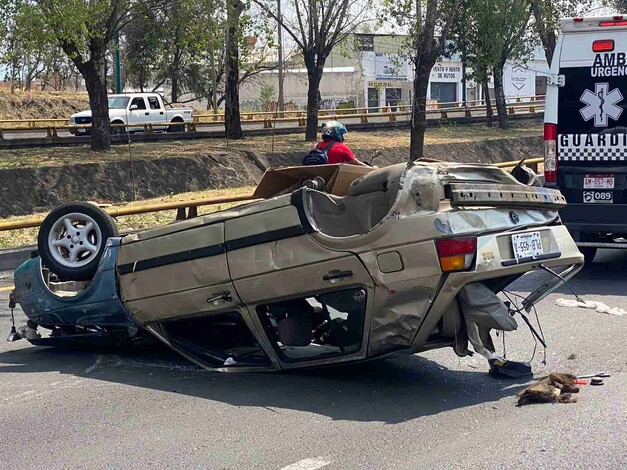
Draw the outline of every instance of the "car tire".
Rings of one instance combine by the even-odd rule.
[[[125,127],[111,127],[111,132],[110,130],[111,135],[118,136],[123,136],[127,134],[127,128]],[[124,123],[120,121],[116,121],[111,123],[112,124],[124,124]]]
[[[93,278],[105,248],[108,238],[118,236],[118,231],[114,220],[108,213],[91,203],[76,202],[59,206],[48,214],[41,225],[38,236],[38,249],[42,264],[64,281],[85,281]]]
[[[584,255],[584,259],[585,265],[592,263],[594,259],[597,252],[597,248],[595,247],[579,247],[580,252]]]
[[[185,125],[183,124],[183,120],[179,118],[175,118],[171,123],[171,125],[167,128],[168,132],[185,132]],[[180,125],[172,125],[172,124],[180,123]]]

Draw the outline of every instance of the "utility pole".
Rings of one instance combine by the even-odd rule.
[[[467,109],[467,83],[466,64],[466,60],[465,49],[462,55],[462,97],[463,107]]]
[[[278,41],[279,45],[278,56],[278,78],[279,82],[278,87],[278,101],[277,105],[279,113],[279,117],[284,117],[284,105],[283,82],[284,79],[283,74],[283,70],[284,66],[283,61],[283,52],[282,27],[281,0],[277,0],[277,15],[280,20],[278,23]]]
[[[211,78],[212,82],[212,106],[214,115],[218,115],[217,96],[217,78],[216,74],[214,54],[215,50],[214,46],[212,46],[210,57]],[[216,120],[215,116],[213,120]]]
[[[121,72],[120,47],[120,38],[118,33],[115,37],[115,88],[116,94],[120,94],[122,92],[121,77]]]

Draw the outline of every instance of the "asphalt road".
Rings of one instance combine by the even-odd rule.
[[[38,138],[45,137],[48,131],[44,130],[20,130],[2,129],[3,137],[8,140],[17,139]],[[196,127],[198,131],[209,132],[224,132],[224,123],[208,124],[210,125],[199,123]],[[256,129],[263,129],[263,122],[250,123],[246,121],[244,112],[242,122],[242,126],[244,131]],[[298,126],[296,121],[283,122],[279,121],[274,123],[274,128],[297,128]],[[389,122],[389,118],[384,116],[371,117],[368,122],[377,123]],[[360,118],[346,118],[341,121],[349,125],[352,124],[361,123]],[[58,130],[58,137],[69,137],[72,135],[66,130]],[[398,121],[407,121],[410,117],[404,115],[396,117]],[[463,116],[463,112],[457,112],[448,114],[452,117]],[[324,122],[331,118],[321,117],[320,122]]]
[[[3,138],[7,140],[32,139],[47,137],[47,130],[22,130],[2,129]],[[224,132],[224,123],[208,124],[200,124],[195,125],[198,132],[211,132],[220,133]],[[263,128],[263,122],[250,123],[245,120],[246,113],[243,113],[242,126],[244,131],[258,130]],[[297,121],[279,122],[273,124],[276,129],[298,129]],[[389,116],[380,116],[368,116],[368,122],[373,124],[390,123]],[[362,123],[360,117],[346,118],[338,116],[341,121],[349,126]],[[459,111],[452,111],[448,110],[448,119],[463,118],[464,114],[463,110]],[[406,122],[410,119],[410,115],[400,115],[395,117],[398,122]],[[58,137],[72,137],[68,130],[59,130],[57,133]],[[473,117],[480,117],[485,116],[485,112],[481,110],[477,110],[472,112]],[[430,112],[427,116],[429,120],[435,119],[439,119],[439,114],[436,112]],[[516,113],[518,115],[529,115],[526,108],[519,108]],[[543,108],[542,106],[536,106],[536,113],[533,115],[541,115]],[[325,115],[320,118],[320,124],[332,118]]]
[[[612,375],[603,387],[584,386],[576,404],[516,406],[514,395],[526,382],[493,378],[486,374],[487,365],[482,358],[458,358],[448,349],[400,359],[335,369],[275,374],[224,374],[204,372],[164,350],[121,355],[37,348],[25,342],[0,343],[0,456],[4,468],[120,468],[171,467],[311,470],[315,469],[504,468],[627,468],[627,318],[555,306],[555,299],[567,296],[564,288],[541,301],[538,311],[549,346],[546,366],[541,363],[542,351],[538,350],[533,363],[537,377],[554,370],[581,373],[609,371]],[[605,251],[571,283],[586,298],[626,309],[627,253]],[[523,324],[517,331],[507,335],[508,358],[530,359],[534,343]],[[7,290],[0,292],[0,333],[9,333]],[[0,274],[0,286],[11,285],[10,273]],[[521,282],[516,289],[524,294],[533,283]]]

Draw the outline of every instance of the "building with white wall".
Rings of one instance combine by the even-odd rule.
[[[410,104],[412,96],[413,70],[410,62],[403,52],[405,37],[401,36],[359,33],[347,40],[345,45],[332,53],[326,61],[320,91],[322,108],[351,107],[371,107],[373,112],[385,106],[395,107]],[[485,93],[478,84],[466,79],[466,93],[464,97],[464,67],[458,54],[448,58],[442,58],[432,69],[427,94],[428,102],[434,104],[466,101],[470,103],[481,100]],[[508,63],[504,71],[504,85],[506,97],[513,101],[517,99],[522,100],[546,94],[546,80],[549,70],[543,51],[536,51],[530,60],[523,64]],[[307,73],[303,65],[296,59],[286,64],[284,83],[284,100],[299,109],[305,108],[307,101]],[[259,74],[251,81],[242,85],[240,92],[241,105],[243,109],[258,109],[261,85],[267,84],[278,90],[278,70],[269,70]]]

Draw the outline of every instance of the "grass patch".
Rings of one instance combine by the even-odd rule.
[[[242,187],[238,188],[191,192],[128,203],[123,206],[128,207],[168,202],[187,201],[205,198],[218,198],[242,196],[252,194],[254,187]],[[117,217],[116,222],[121,233],[145,229],[168,224],[175,221],[176,210],[165,211]],[[36,244],[38,227],[18,230],[8,231],[0,231],[0,248],[11,248]],[[238,202],[198,207],[198,214],[203,215],[237,206],[244,202]],[[47,213],[39,213],[27,216],[17,216],[3,219],[2,222],[19,221],[39,217],[44,218]]]
[[[110,152],[102,153],[90,151],[88,146],[16,149],[0,150],[0,168],[30,167],[72,165],[78,163],[97,163],[127,160],[131,157],[138,159],[158,159],[176,157],[192,157],[209,154],[217,154],[232,151],[253,150],[264,153],[306,152],[312,147],[312,143],[303,141],[303,133],[286,135],[249,137],[241,140],[204,139],[193,141],[179,141],[132,143],[131,145],[115,145]],[[506,131],[496,128],[488,128],[482,125],[457,125],[453,124],[431,127],[427,131],[425,140],[426,144],[436,144],[480,141],[504,138],[514,138],[540,135],[542,127],[540,123],[527,121],[516,121],[511,123],[513,127]],[[408,129],[387,130],[383,129],[369,132],[348,132],[346,143],[353,148],[358,157],[367,157],[374,149],[397,148],[408,148],[410,136]]]

